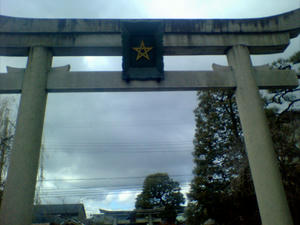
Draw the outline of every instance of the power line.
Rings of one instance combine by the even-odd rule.
[[[62,150],[63,151],[56,150],[58,151],[52,150],[54,151],[46,151],[46,152],[67,153],[85,154],[114,154],[118,153],[131,154],[142,154],[159,153],[191,153],[190,151],[184,150],[175,150],[157,151],[144,151],[146,152],[140,151],[76,151],[68,150],[70,151]]]
[[[83,153],[98,153],[96,154],[105,153],[137,153],[141,154],[158,153],[167,153],[176,152],[180,153],[185,152],[190,152],[195,148],[190,140],[189,142],[171,142],[149,143],[100,143],[102,142],[90,143],[91,142],[83,143],[85,142],[77,143],[51,144],[47,142],[46,149],[48,150],[45,152],[62,152]],[[151,150],[153,149],[159,149],[157,150]]]
[[[57,129],[75,129],[73,128],[80,129],[98,129],[96,128],[100,129],[108,127],[122,127],[151,126],[194,126],[195,124],[194,120],[189,120],[178,122],[178,120],[135,120],[134,122],[130,121],[104,121],[96,122],[92,121],[82,122],[75,124],[77,120],[73,121],[73,124],[63,126],[60,124],[55,124],[53,125],[49,123],[45,124],[48,127],[54,127]]]
[[[136,183],[132,184],[127,184],[103,185],[84,186],[68,187],[61,187],[51,188],[43,187],[43,190],[73,190],[90,189],[101,188],[108,189],[106,188],[114,189],[112,188],[123,189],[130,189],[139,188],[144,185],[142,184],[144,183]],[[189,183],[191,181],[184,180],[179,183],[184,186],[185,185]]]
[[[186,148],[192,148],[195,146],[191,143],[189,144],[184,144],[164,145],[155,145],[151,144],[135,145],[68,145],[62,144],[58,145],[46,145],[45,148],[50,149],[56,149],[83,148],[104,148],[111,149],[115,148],[124,149],[150,149],[155,148],[166,149],[181,148],[179,149]]]
[[[138,193],[142,192],[142,187],[138,188],[130,189],[126,189],[114,191],[100,190],[92,190],[88,191],[84,190],[84,193],[80,193],[80,191],[70,190],[72,191],[67,191],[47,192],[41,191],[39,195],[42,197],[52,198],[57,197],[78,197],[83,196],[81,197],[94,196],[101,196],[106,195],[104,196],[111,195],[119,195],[122,193],[124,193],[124,190],[130,192],[130,194],[134,193]],[[189,184],[184,184],[186,185],[182,185],[181,187],[189,187]],[[106,192],[106,193],[103,192],[107,191]]]
[[[126,176],[128,177],[104,177],[86,178],[74,178],[56,179],[49,179],[37,180],[38,182],[49,181],[79,181],[96,180],[110,180],[127,179],[143,179],[148,176],[148,174],[144,176],[138,176],[132,177]],[[174,175],[168,175],[172,178],[173,177],[183,177],[194,176],[191,174],[176,174]]]
[[[102,193],[97,192],[93,193],[74,193],[66,195],[67,194],[61,194],[61,193],[50,195],[52,194],[40,194],[40,197],[45,198],[51,198],[68,197],[91,197],[104,196],[115,195],[119,195],[123,192],[114,192]],[[132,194],[136,194],[141,192],[142,190],[138,191],[131,191]]]
[[[124,185],[101,185],[86,187],[74,187],[70,188],[66,187],[62,188],[41,188],[40,191],[39,196],[48,198],[63,197],[84,197],[91,196],[112,195],[118,195],[120,194],[125,192],[123,191],[128,191],[131,193],[137,193],[141,192],[143,188],[143,183],[138,183],[140,184]],[[180,187],[182,188],[189,187],[190,185],[189,181],[183,181],[185,182],[181,182]]]
[[[164,142],[160,141],[142,142],[131,141],[129,142],[89,142],[91,141],[85,142],[77,142],[67,143],[61,144],[63,143],[58,143],[55,141],[51,141],[47,140],[49,141],[44,142],[44,144],[49,145],[60,145],[58,146],[65,145],[73,145],[71,146],[78,145],[104,145],[111,146],[109,145],[115,146],[119,146],[119,145],[123,146],[128,145],[130,146],[135,145],[149,146],[150,145],[177,145],[188,144],[192,144],[192,140],[180,141],[172,141]]]

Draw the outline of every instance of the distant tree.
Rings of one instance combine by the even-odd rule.
[[[180,191],[181,189],[178,182],[171,179],[167,173],[155,173],[157,174],[152,174],[146,177],[144,181],[142,193],[138,195],[136,201],[135,205],[136,209],[156,209],[163,208],[163,211],[161,212],[161,216],[166,222],[170,224],[174,224],[176,220],[177,210],[181,209],[181,205],[184,204],[185,200],[183,195]]]
[[[8,160],[14,134],[14,122],[11,121],[11,117],[10,113],[11,107],[13,101],[12,98],[6,97],[1,97],[0,100],[0,202],[1,204],[2,194],[4,187],[8,165]]]

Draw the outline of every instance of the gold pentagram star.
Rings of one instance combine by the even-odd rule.
[[[152,50],[153,47],[145,47],[144,41],[142,39],[140,46],[141,47],[137,47],[131,48],[136,51],[137,51],[137,55],[136,60],[137,62],[140,58],[144,57],[148,60],[150,60],[148,53],[148,52]]]

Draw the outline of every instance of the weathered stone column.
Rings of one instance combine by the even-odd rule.
[[[32,216],[33,204],[38,167],[45,110],[47,95],[46,90],[47,74],[51,66],[52,59],[52,55],[48,49],[44,47],[31,47],[29,54],[28,61],[23,82],[22,93],[18,114],[15,137],[9,167],[0,214],[0,225],[29,225],[32,221]]]
[[[259,92],[252,73],[252,65],[249,53],[248,48],[244,46],[233,46],[228,52],[227,56],[229,64],[233,69],[237,86],[236,93],[236,97],[239,113],[244,135],[248,157],[255,189],[262,222],[263,225],[291,225],[293,224],[282,183],[278,165],[275,154],[271,137]]]

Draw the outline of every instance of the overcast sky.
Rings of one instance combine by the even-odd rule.
[[[141,191],[143,180],[148,174],[159,172],[167,172],[174,179],[180,182],[184,190],[188,190],[188,184],[192,177],[193,162],[192,157],[193,146],[192,142],[195,128],[193,111],[197,105],[196,92],[140,92],[136,93],[89,93],[49,94],[48,98],[44,128],[43,142],[45,148],[42,159],[44,181],[41,186],[41,198],[43,203],[84,203],[87,213],[97,213],[99,208],[112,209],[133,209],[136,194]],[[262,1],[254,0],[171,0],[91,0],[87,1],[67,0],[53,0],[49,1],[33,0],[0,0],[0,14],[9,16],[43,18],[249,18],[271,16],[292,10],[300,7],[300,0],[266,0]],[[53,66],[59,66],[70,64],[72,71],[84,70],[88,71],[97,70],[121,70],[121,57],[54,57]],[[225,56],[181,56],[179,57],[164,57],[165,70],[210,70],[212,63],[227,65]],[[269,63],[280,57],[288,57],[300,48],[300,37],[292,41],[285,53],[266,56],[252,56],[253,63],[257,65]],[[25,67],[27,58],[21,57],[0,57],[0,72],[6,72],[6,66]]]

